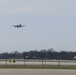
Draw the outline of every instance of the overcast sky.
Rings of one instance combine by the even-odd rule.
[[[69,51],[76,51],[76,0],[0,0],[0,52],[5,52],[20,51],[18,52],[33,50],[37,50],[53,48],[56,51],[60,51],[64,50]],[[20,28],[15,28],[11,25],[15,25],[16,24],[20,24],[27,25],[26,27]]]

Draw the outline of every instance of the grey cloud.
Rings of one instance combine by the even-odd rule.
[[[0,0],[0,3],[3,3],[4,6],[2,7],[0,7],[0,12],[3,14],[15,14],[19,13],[24,14],[22,13],[29,14],[34,14],[32,13],[37,14],[52,16],[57,16],[61,15],[59,16],[64,15],[72,15],[76,14],[76,9],[75,11],[76,7],[76,3],[75,5],[76,1],[76,0],[6,0],[8,1],[4,0]]]

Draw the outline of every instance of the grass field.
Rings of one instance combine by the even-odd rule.
[[[0,65],[0,69],[6,68],[6,69],[10,68],[10,69],[14,68],[15,69],[76,69],[76,66],[48,66],[50,65],[44,66],[32,65],[24,65],[26,66],[22,65],[6,65],[8,66],[4,65]]]

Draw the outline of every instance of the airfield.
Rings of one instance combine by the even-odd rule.
[[[8,65],[6,67],[2,69],[1,67],[0,70],[0,75],[73,75],[71,74],[76,75],[76,69],[55,69],[57,68],[53,69],[46,69],[42,68],[44,69],[32,68],[33,69],[27,68],[29,69],[25,68],[5,68],[8,67],[10,65],[14,66],[17,65],[35,65],[39,66],[40,64],[40,66],[44,65],[42,66],[46,65],[53,66],[51,65],[56,65],[61,66],[59,65],[66,66],[76,66],[76,60],[48,60],[34,59],[24,59],[26,60],[22,59],[15,59],[15,60],[15,64],[14,62],[10,62],[10,60],[14,60],[14,59],[0,59],[0,65]]]
[[[76,75],[76,70],[68,70],[62,69],[64,70],[60,69],[0,69],[0,75]]]
[[[26,60],[22,59],[0,59],[0,65],[61,65],[72,66],[76,66],[76,60],[48,60],[34,59],[24,59]],[[15,64],[14,62],[10,62],[10,60],[15,60]]]

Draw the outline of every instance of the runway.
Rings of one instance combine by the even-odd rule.
[[[6,65],[4,64],[11,65],[25,65],[23,64],[28,65],[43,65],[41,64],[46,65],[69,65],[76,66],[76,60],[43,60],[43,61],[38,59],[34,60],[36,59],[28,59],[24,61],[23,59],[15,59],[15,63],[11,62],[10,63],[8,59],[7,62],[4,58],[3,60],[0,60],[0,65]]]
[[[60,69],[0,69],[0,75],[76,75],[76,70],[66,70],[62,69],[64,70]]]

